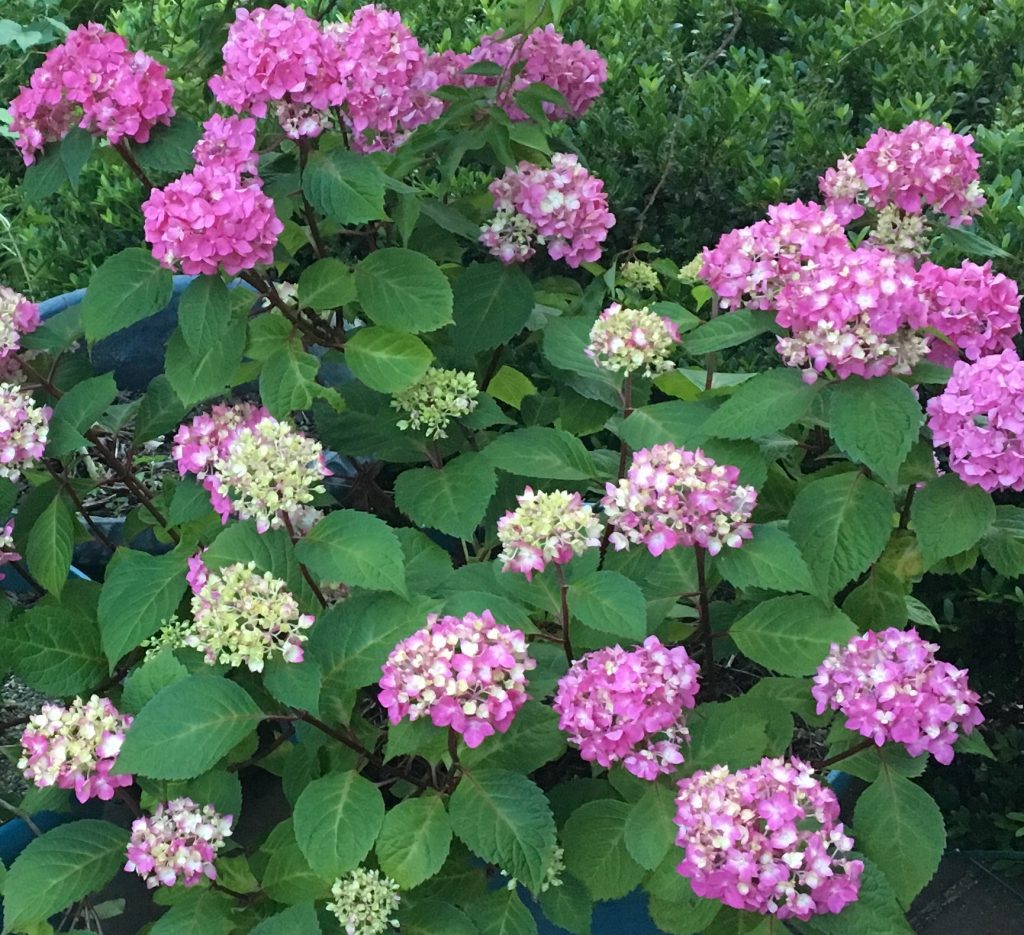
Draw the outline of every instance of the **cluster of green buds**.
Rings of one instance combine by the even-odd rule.
[[[431,367],[421,379],[407,389],[395,395],[390,405],[406,415],[397,424],[400,429],[423,430],[429,438],[447,438],[447,428],[452,420],[466,416],[476,408],[479,391],[474,375],[470,372],[436,368]]]

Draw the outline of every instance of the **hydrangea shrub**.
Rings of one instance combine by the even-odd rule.
[[[468,54],[428,51],[394,13],[372,5],[330,22],[281,6],[238,10],[210,88],[217,106],[197,138],[176,113],[163,67],[97,26],[82,26],[51,52],[12,105],[19,150],[34,171],[67,172],[82,138],[123,160],[137,178],[146,239],[97,268],[81,305],[42,323],[30,299],[0,288],[0,493],[10,512],[0,554],[35,595],[8,607],[0,634],[5,665],[52,701],[25,723],[16,762],[30,784],[19,814],[115,798],[134,818],[80,818],[37,837],[1,878],[5,933],[44,932],[51,916],[81,928],[118,872],[141,875],[161,915],[151,932],[535,933],[534,911],[572,933],[590,933],[593,904],[641,890],[652,921],[665,933],[910,931],[903,915],[940,862],[946,835],[938,806],[914,781],[928,761],[986,752],[978,694],[922,633],[937,623],[913,591],[925,573],[956,574],[982,559],[1004,574],[1024,573],[1022,511],[991,495],[1024,487],[1024,369],[1013,344],[1020,331],[1018,287],[986,262],[943,268],[928,259],[931,243],[955,231],[976,252],[986,241],[966,233],[985,206],[971,136],[922,122],[878,132],[821,174],[821,201],[767,205],[765,220],[725,234],[696,259],[604,250],[616,209],[582,153],[567,152],[565,124],[584,117],[607,74],[600,54],[542,24],[526,34],[489,34]],[[172,296],[172,272],[189,275],[160,375],[134,396],[92,365],[95,344],[160,311]],[[102,581],[69,580],[75,543],[92,539],[109,554]],[[725,351],[759,341],[771,363],[756,373],[725,370]],[[112,491],[131,506],[116,544],[95,515]],[[838,768],[868,784],[845,814],[831,785]],[[260,773],[288,816],[274,824],[247,784]],[[142,470],[143,454],[165,451],[162,473]]]

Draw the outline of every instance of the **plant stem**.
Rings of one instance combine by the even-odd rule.
[[[304,563],[298,562],[301,573],[319,601],[322,607],[327,607],[327,602],[324,595]],[[286,529],[293,544],[297,542],[299,538],[296,533],[290,518],[283,510],[281,514]]]
[[[303,188],[302,193],[302,199],[305,217],[309,226],[315,252],[318,259],[322,259],[326,254],[326,252],[314,211],[307,199]],[[303,137],[298,144],[299,150],[300,184],[305,171],[309,153],[309,141]]]
[[[40,597],[46,594],[46,589],[41,586],[28,570],[25,561],[18,560],[12,563],[22,578],[28,583],[30,587],[34,589]]]
[[[714,699],[716,692],[716,674],[714,656],[713,635],[709,610],[709,598],[706,580],[706,549],[696,545],[695,550],[696,569],[698,586],[697,604],[698,616],[698,632],[702,635],[703,645],[703,655],[702,666],[706,680],[705,682],[710,698]]]
[[[103,531],[96,523],[66,476],[56,471],[49,462],[45,462],[47,470],[58,484],[70,497],[86,524],[103,546],[113,553],[116,547]]]
[[[563,565],[555,565],[560,588],[561,619],[562,633],[562,643],[568,664],[572,665],[574,657],[570,638],[569,613],[567,599],[568,585],[566,581]]]
[[[907,529],[910,518],[911,510],[913,501],[917,487],[917,484],[910,484],[908,490],[900,515],[898,529]]]
[[[4,799],[0,797],[0,807],[1,807],[23,821],[34,835],[38,837],[43,833],[34,822],[28,813]]]
[[[876,746],[873,740],[869,738],[865,738],[850,749],[823,760],[817,761],[812,764],[815,769],[823,769],[874,746]]]
[[[458,734],[450,725],[448,729],[447,742],[448,751],[452,762],[453,768],[459,764],[458,749]]]
[[[157,188],[141,167],[125,143],[121,142],[122,143],[112,144],[114,149],[120,156],[130,170],[143,185],[150,189]]]

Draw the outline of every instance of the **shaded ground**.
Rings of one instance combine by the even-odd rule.
[[[934,879],[915,902],[910,915],[911,924],[918,935],[1024,935],[1024,877],[1013,878],[995,873],[989,863],[951,854],[943,860]]]

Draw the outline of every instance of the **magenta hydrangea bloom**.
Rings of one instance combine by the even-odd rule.
[[[0,384],[0,476],[12,480],[17,480],[23,471],[43,456],[48,437],[48,423],[53,411],[47,406],[38,407],[31,396],[19,386],[5,382]]]
[[[966,483],[978,486],[989,492],[999,489],[1024,490],[1024,364],[1012,349],[999,354],[985,356],[971,363],[959,362],[954,364],[951,378],[941,394],[927,401],[928,423],[935,447],[949,446],[949,467]]]
[[[396,724],[406,717],[413,721],[428,715],[436,726],[450,728],[462,735],[468,748],[476,748],[489,736],[507,731],[517,711],[528,699],[526,673],[537,665],[528,654],[523,632],[496,623],[490,611],[481,614],[467,613],[464,617],[428,615],[427,625],[397,644],[382,667],[378,700],[387,710],[391,723]]]
[[[213,114],[203,125],[203,134],[192,151],[197,166],[228,170],[237,174],[255,174],[257,170],[256,139],[256,123],[255,119]]]
[[[724,547],[737,548],[752,535],[749,519],[756,503],[756,492],[753,487],[738,484],[739,468],[729,465],[719,465],[700,450],[688,451],[668,443],[635,452],[626,476],[615,482],[608,482],[601,504],[613,529],[609,541],[618,551],[642,543],[654,557],[676,546],[700,546],[714,556]]]
[[[125,870],[136,873],[145,880],[147,888],[152,889],[158,886],[173,886],[180,881],[188,888],[207,879],[217,880],[214,859],[232,833],[233,816],[219,814],[211,804],[201,807],[190,798],[183,797],[158,804],[152,815],[134,820],[131,827],[131,837],[127,848]]]
[[[16,551],[13,538],[14,526],[14,519],[7,521],[7,522],[0,531],[0,567],[21,560],[21,555]],[[0,581],[5,576],[0,572]]]
[[[38,305],[30,301],[23,295],[9,287],[0,285],[0,359],[8,358],[20,349],[20,340],[23,335],[31,333],[39,327],[40,319]]]
[[[954,347],[940,340],[932,340],[930,359],[950,367],[958,360],[960,350],[970,361],[1013,348],[1013,338],[1021,333],[1020,300],[1017,284],[1003,274],[992,272],[991,261],[981,265],[965,259],[959,268],[945,268],[929,262],[922,265],[917,275],[918,286],[929,306],[929,324],[951,340]]]
[[[534,254],[534,243],[545,245],[549,256],[556,260],[563,259],[571,268],[600,259],[601,246],[616,219],[608,209],[608,200],[601,180],[591,175],[573,154],[557,153],[551,157],[551,167],[546,169],[524,161],[490,184],[489,189],[494,199],[495,218],[483,226],[480,241],[505,263],[522,262]]]
[[[44,704],[39,713],[31,717],[21,737],[22,755],[17,764],[27,778],[39,788],[55,786],[64,789],[73,789],[80,804],[96,797],[105,801],[112,799],[117,788],[129,786],[134,782],[132,776],[112,772],[126,733],[133,720],[130,715],[120,713],[108,699],[93,695],[86,702],[77,697],[66,707],[55,704]]]
[[[77,119],[80,127],[115,144],[127,138],[139,143],[146,143],[154,126],[169,123],[174,111],[172,104],[173,86],[166,76],[166,69],[143,52],[130,52],[123,37],[105,30],[98,23],[88,23],[72,31],[61,45],[51,50],[10,105],[11,128],[26,165],[32,165],[36,155],[46,144],[63,138]]]
[[[677,844],[686,851],[677,871],[689,880],[695,894],[703,898],[716,899],[735,909],[807,921],[813,915],[837,913],[858,897],[864,862],[846,857],[855,844],[838,820],[840,809],[835,793],[817,781],[810,766],[797,759],[765,758],[758,765],[732,772],[725,766],[716,766],[679,781],[676,803]]]
[[[263,192],[261,180],[255,176],[246,178],[233,171],[216,166],[197,166],[193,172],[184,174],[162,189],[154,188],[143,206],[145,238],[152,246],[152,255],[164,266],[173,269],[178,265],[185,274],[216,275],[220,269],[232,276],[259,265],[272,263],[274,247],[284,226],[275,213],[273,201]]]
[[[864,213],[858,198],[878,210],[890,204],[909,214],[920,214],[927,208],[947,216],[954,227],[969,222],[986,202],[979,183],[978,167],[981,158],[972,145],[974,137],[955,133],[945,127],[918,120],[897,131],[878,129],[851,159],[844,159],[820,180],[820,187],[827,200],[849,221]]]
[[[535,29],[526,36],[506,36],[499,32],[482,38],[463,66],[467,67],[482,62],[489,62],[500,66],[505,72],[504,76],[462,75],[459,84],[474,87],[502,87],[497,103],[514,122],[530,119],[516,102],[516,95],[533,84],[543,83],[558,91],[566,100],[567,108],[547,101],[541,104],[545,112],[551,119],[559,120],[582,117],[602,92],[602,85],[607,79],[607,66],[600,54],[578,41],[568,44],[551,24]]]
[[[578,747],[582,758],[607,768],[618,762],[639,778],[653,780],[662,774],[671,774],[684,759],[680,747],[689,736],[683,711],[695,707],[699,668],[689,657],[684,647],[665,648],[656,636],[649,636],[640,647],[627,651],[617,645],[589,653],[575,661],[559,682],[553,708],[560,716],[559,726]]]
[[[984,719],[978,707],[978,695],[968,687],[967,672],[934,658],[939,645],[924,641],[914,628],[905,631],[891,628],[880,632],[871,631],[853,638],[843,648],[835,644],[815,675],[812,693],[817,702],[817,714],[829,709],[841,711],[846,717],[845,726],[872,740],[879,746],[890,740],[903,745],[912,757],[929,751],[941,764],[949,764],[954,756],[953,746],[960,734],[970,734]]]

